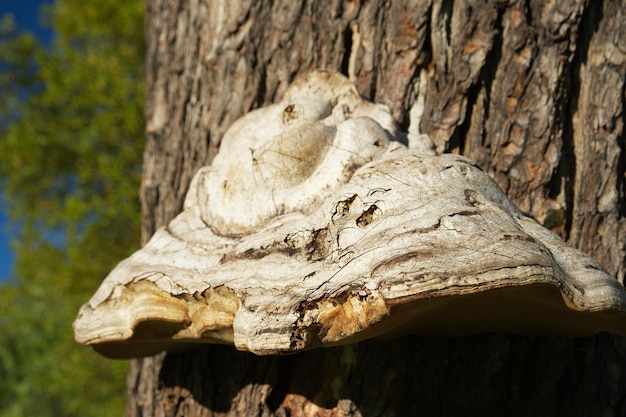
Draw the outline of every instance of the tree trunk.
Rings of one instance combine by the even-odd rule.
[[[155,0],[147,2],[147,139],[142,190],[144,242],[179,212],[191,179],[198,168],[211,163],[226,129],[242,114],[278,99],[295,76],[314,68],[334,69],[346,73],[366,99],[388,105],[403,130],[431,136],[438,152],[461,153],[476,161],[520,207],[576,247],[595,256],[622,284],[626,273],[626,221],[624,105],[626,101],[626,1],[510,1],[452,0],[292,1]],[[626,416],[626,339],[604,334],[581,339],[523,337],[505,334],[488,334],[462,338],[409,337],[391,342],[369,341],[343,347],[317,350],[283,357],[259,357],[222,346],[207,346],[185,354],[165,354],[133,361],[129,379],[128,416],[403,416],[412,415],[451,416],[470,413],[480,415],[529,415]]]

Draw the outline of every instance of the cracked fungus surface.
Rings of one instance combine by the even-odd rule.
[[[411,151],[397,140],[402,137],[385,107],[364,101],[343,75],[318,70],[294,81],[280,102],[245,115],[228,130],[212,166],[202,168],[193,179],[182,212],[165,228],[158,230],[146,246],[121,263],[106,278],[96,293],[81,309],[74,324],[76,340],[110,357],[135,357],[167,350],[185,349],[198,343],[222,343],[259,354],[287,353],[319,347],[351,343],[373,337],[390,339],[405,334],[457,336],[492,331],[580,336],[606,331],[626,335],[624,290],[595,260],[566,244],[516,208],[491,179],[472,162],[460,156]]]

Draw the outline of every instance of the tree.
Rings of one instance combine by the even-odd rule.
[[[282,1],[206,2],[157,1],[147,2],[147,139],[141,195],[143,207],[142,242],[179,213],[193,173],[213,160],[225,129],[241,115],[278,98],[295,75],[314,68],[336,69],[349,76],[367,99],[389,105],[400,127],[431,135],[438,151],[468,155],[490,174],[516,204],[573,245],[595,256],[620,282],[624,282],[626,241],[624,173],[624,93],[626,66],[625,2],[608,0],[593,3],[571,0],[563,2],[405,1],[335,2]],[[530,415],[625,415],[626,403],[622,387],[626,380],[625,339],[604,334],[585,339],[535,338],[499,334],[450,339],[409,337],[386,344],[373,340],[346,347],[313,351],[286,357],[257,357],[215,345],[184,354],[169,353],[133,361],[129,379],[129,416],[224,415],[456,415],[469,409],[477,414]]]
[[[92,352],[80,348],[74,343],[70,324],[80,303],[93,291],[106,271],[138,245],[139,207],[136,191],[140,182],[140,156],[143,145],[143,55],[142,2],[98,1],[88,3],[64,0],[45,10],[44,17],[53,29],[55,38],[49,48],[42,47],[31,35],[19,31],[9,16],[3,17],[0,27],[0,153],[0,185],[18,235],[14,247],[16,251],[16,266],[11,280],[0,284],[0,416],[38,415],[43,416],[101,416],[121,414],[124,406],[123,378],[127,368],[125,363],[103,362]]]

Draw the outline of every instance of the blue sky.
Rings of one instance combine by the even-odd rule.
[[[10,13],[13,14],[15,20],[19,28],[27,30],[31,32],[42,41],[45,45],[49,45],[51,36],[51,30],[40,26],[39,17],[39,10],[41,5],[51,1],[33,0],[0,0],[0,16]],[[13,255],[10,249],[9,242],[11,239],[11,225],[5,211],[1,199],[0,202],[0,281],[9,277],[14,259]],[[3,94],[0,90],[0,99]],[[0,154],[0,163],[2,158]]]
[[[0,281],[9,277],[13,260],[13,255],[9,247],[10,233],[10,225],[2,204],[0,204],[0,223],[1,227],[0,234]]]
[[[48,44],[52,32],[47,28],[40,26],[39,11],[41,5],[46,3],[51,4],[51,0],[44,1],[40,0],[0,0],[0,16],[10,12],[14,17],[19,27],[27,30],[31,32],[46,44]]]

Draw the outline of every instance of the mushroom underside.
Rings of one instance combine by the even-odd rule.
[[[614,310],[591,312],[571,309],[572,303],[555,285],[536,284],[517,287],[511,286],[466,294],[440,296],[425,294],[408,299],[385,302],[384,306],[358,296],[342,296],[337,299],[308,304],[317,307],[321,304],[331,306],[315,313],[319,321],[308,323],[304,328],[295,323],[289,328],[274,329],[278,340],[284,340],[284,334],[290,334],[291,344],[252,351],[256,354],[286,354],[318,347],[349,344],[373,338],[389,341],[408,335],[454,337],[493,332],[502,332],[530,336],[548,336],[577,337],[590,336],[603,331],[626,336],[626,317],[623,312]],[[148,318],[135,320],[129,336],[125,340],[104,336],[86,343],[105,356],[112,358],[128,358],[152,355],[164,350],[181,351],[192,349],[201,344],[232,344],[234,339],[232,321],[225,320],[218,324],[213,320],[211,327],[195,337],[188,331],[192,327],[205,324],[212,320],[197,315],[194,322],[188,318],[176,321],[175,317],[155,318],[155,313]],[[155,311],[173,296],[163,293],[153,298]],[[265,333],[265,340],[272,339],[272,333]],[[224,313],[206,311],[207,316]],[[143,306],[147,311],[151,306]],[[355,326],[359,322],[363,327]]]

